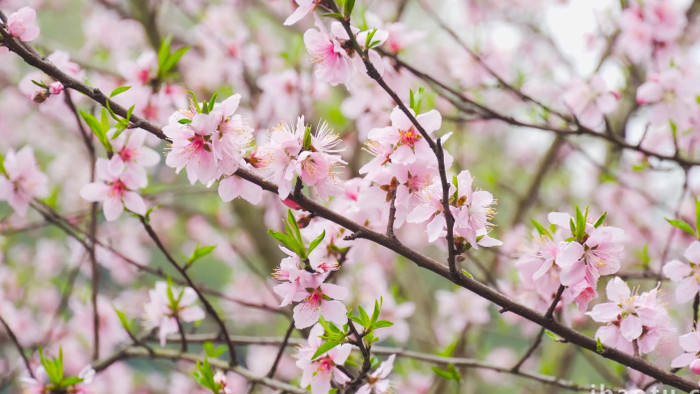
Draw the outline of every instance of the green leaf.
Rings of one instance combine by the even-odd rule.
[[[283,233],[277,232],[269,229],[267,234],[276,239],[286,247],[301,257],[304,253],[303,249],[299,246],[295,239]]]
[[[186,46],[179,49],[174,52],[170,55],[168,57],[159,71],[161,77],[165,77],[169,71],[171,71],[177,64],[181,58],[190,48]]]
[[[353,11],[355,3],[355,0],[346,0],[346,2],[344,8],[344,13],[346,17],[350,17]]]
[[[394,323],[386,320],[380,320],[373,324],[373,328],[377,329],[378,328],[389,327],[394,325]]]
[[[462,273],[470,279],[474,279],[472,275],[467,271],[464,269],[462,269]]]
[[[564,339],[560,337],[556,334],[551,331],[547,330],[545,330],[545,334],[549,337],[556,342],[560,342],[560,343],[565,341]]]
[[[666,221],[675,227],[682,230],[691,235],[696,236],[695,230],[687,223],[683,220],[669,219],[667,217]]]
[[[162,41],[158,53],[158,65],[159,70],[162,70],[165,63],[170,53],[170,48],[173,36],[169,35]]]
[[[187,118],[184,118],[179,120],[178,119],[178,123],[183,124],[188,124],[192,123],[192,120],[191,120]]]
[[[327,352],[337,346],[341,344],[341,342],[331,341],[327,341],[320,346],[312,356],[312,360]]]
[[[338,13],[325,13],[321,16],[335,18],[339,19],[343,19],[344,17],[342,14]]]
[[[600,339],[601,338],[596,338],[596,351],[600,354],[602,354],[604,352],[604,348],[602,343]]]
[[[321,243],[325,236],[325,230],[323,230],[323,232],[315,239],[310,243],[308,250],[308,254],[309,254]]]
[[[696,233],[699,238],[700,236],[700,198],[699,200],[696,196]]]
[[[304,135],[303,140],[303,150],[310,150],[312,146],[311,130],[311,126],[306,126]]]
[[[221,355],[226,351],[226,348],[222,346],[216,347],[215,347],[213,343],[209,341],[205,341],[203,345],[205,351],[208,357],[214,358],[218,358]]]
[[[186,264],[189,265],[211,253],[216,247],[217,246],[206,246],[200,247],[198,243],[195,249],[192,254],[187,261]]]
[[[130,327],[131,327],[130,323],[126,316],[123,312],[116,308],[114,308],[115,312],[116,312],[121,323],[124,328],[128,331],[130,331]]]
[[[127,91],[132,87],[130,86],[119,86],[110,93],[109,98],[112,98],[118,95]]]
[[[461,374],[458,372],[453,364],[448,364],[448,370],[444,370],[440,368],[435,366],[431,368],[437,375],[445,379],[450,380],[461,381]]]
[[[541,236],[548,236],[552,240],[552,236],[547,229],[534,219],[530,219],[532,224]]]
[[[369,49],[371,46],[372,39],[376,33],[378,29],[374,28],[373,30],[368,33],[366,39],[365,44],[365,48]]]
[[[112,151],[111,145],[106,135],[109,126],[107,124],[107,128],[103,128],[103,124],[93,115],[84,111],[80,111],[80,114],[83,119],[96,136],[102,145],[110,152]]]
[[[197,112],[200,113],[202,112],[199,101],[198,100],[195,93],[192,91],[187,91],[188,94],[190,94],[192,103],[194,106]]]
[[[83,382],[84,379],[77,377],[65,377],[59,384],[61,387],[65,388]]]
[[[409,92],[409,96],[410,108],[414,110],[415,114],[419,114],[422,105],[422,101],[424,93],[424,88],[420,86],[416,94],[411,89]]]
[[[360,317],[361,322],[359,323],[361,324],[363,328],[369,328],[371,323],[370,318],[366,311],[365,310],[362,306],[358,306]]]
[[[607,212],[603,212],[594,224],[595,229],[596,228],[600,227],[603,223],[607,215]]]

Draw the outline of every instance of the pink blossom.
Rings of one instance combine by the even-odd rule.
[[[395,358],[395,354],[393,354],[385,361],[373,372],[367,377],[367,383],[360,387],[356,393],[359,394],[385,394],[390,392],[390,380],[387,378],[392,371]]]
[[[311,326],[318,322],[319,316],[339,326],[344,325],[347,321],[347,307],[340,301],[347,297],[348,291],[343,287],[329,283],[321,283],[316,289],[307,288],[307,294],[305,298],[301,303],[294,307],[293,314],[296,329],[303,329]]]
[[[125,208],[137,214],[142,215],[146,215],[146,206],[141,196],[134,191],[141,187],[137,179],[134,179],[130,172],[126,172],[126,167],[112,163],[119,159],[115,154],[110,161],[99,157],[95,164],[97,178],[101,181],[87,184],[79,191],[82,198],[88,201],[99,202],[103,202],[103,210],[105,217],[109,222],[118,219]]]
[[[240,197],[254,205],[256,205],[261,201],[263,189],[258,185],[244,180],[234,175],[226,177],[219,182],[218,191],[220,198],[225,202],[229,202],[236,198]]]
[[[350,39],[339,22],[332,22],[330,33],[318,18],[316,24],[317,29],[311,28],[304,33],[304,43],[314,63],[317,63],[315,74],[318,79],[331,85],[335,86],[341,83],[347,84],[352,73],[353,67],[350,57],[347,52],[343,47],[341,42]]]
[[[685,352],[685,353],[678,356],[672,360],[671,365],[672,368],[680,368],[688,366],[693,373],[700,375],[700,333],[694,331],[679,337],[679,343],[681,347]]]
[[[271,130],[269,139],[269,143],[265,145],[258,150],[258,154],[262,157],[262,165],[268,174],[267,178],[278,186],[278,192],[280,199],[286,199],[291,191],[296,169],[296,160],[302,149],[303,145],[303,138],[305,130],[304,117],[299,117],[294,128],[288,125],[281,124]]]
[[[341,385],[345,385],[351,379],[341,371],[338,367],[343,365],[352,351],[352,345],[348,344],[342,344],[331,349],[327,352],[314,359],[312,357],[319,347],[323,344],[323,340],[319,337],[324,333],[322,326],[318,324],[310,330],[307,346],[302,346],[296,355],[297,360],[296,365],[304,371],[300,381],[300,386],[306,389],[310,384],[312,394],[327,394],[331,389],[331,379]]]
[[[688,262],[687,264],[677,260],[673,260],[665,264],[663,268],[663,272],[665,276],[675,282],[679,282],[676,287],[675,293],[677,301],[682,303],[693,299],[700,289],[700,241],[693,241],[684,252],[684,256]]]
[[[282,23],[286,26],[289,26],[295,24],[314,9],[320,0],[295,0],[297,7],[295,11]]]
[[[160,160],[160,155],[152,149],[143,145],[148,134],[143,130],[133,130],[135,131],[125,132],[110,141],[115,154],[109,162],[110,166],[115,166],[109,170],[114,173],[128,172],[130,177],[139,185],[139,188],[145,187],[148,182],[147,175],[145,167],[152,167],[158,164]]]
[[[10,206],[21,216],[25,216],[30,202],[34,197],[44,197],[48,195],[48,179],[45,174],[41,172],[36,162],[32,148],[27,145],[16,153],[12,150],[8,151],[3,162],[5,171],[4,176],[0,176],[0,200],[7,201]]]
[[[212,146],[212,134],[216,131],[220,119],[213,114],[199,113],[185,117],[181,112],[176,112],[169,119],[169,123],[163,128],[163,132],[172,140],[172,147],[166,158],[166,165],[176,168],[177,173],[186,167],[188,179],[192,185],[198,180],[206,184],[213,180],[217,174],[217,168]],[[190,119],[191,123],[182,124],[178,122],[182,119]]]
[[[391,126],[370,130],[368,137],[373,140],[381,144],[387,144],[393,147],[394,151],[390,156],[392,162],[407,164],[412,162],[419,158],[423,160],[434,157],[435,155],[430,147],[423,137],[403,111],[399,108],[395,107],[390,115],[391,121]],[[434,110],[416,116],[412,109],[408,109],[429,136],[441,127],[442,118],[439,112]]]
[[[32,41],[39,36],[40,30],[36,22],[36,14],[35,10],[29,7],[23,7],[8,17],[6,26],[7,30],[11,36],[16,37],[23,41]]]
[[[157,282],[154,289],[149,290],[149,301],[144,307],[144,327],[149,330],[158,327],[159,329],[159,337],[161,346],[165,346],[167,334],[178,333],[178,320],[182,322],[192,322],[201,320],[205,318],[205,312],[198,306],[194,305],[198,297],[195,291],[191,288],[187,287],[180,289],[170,287],[174,300],[176,300],[177,309],[173,311],[173,306],[168,295],[169,284],[165,282]]]
[[[576,116],[580,123],[587,127],[594,128],[600,126],[603,122],[605,115],[610,113],[616,109],[620,96],[618,92],[610,91],[607,86],[603,78],[599,75],[594,75],[588,83],[579,81],[575,83],[567,90],[562,99],[566,105]]]
[[[609,281],[606,287],[607,297],[611,302],[596,305],[587,313],[594,321],[607,324],[598,329],[596,336],[606,345],[618,348],[625,351],[632,352],[632,342],[636,342],[640,353],[648,353],[654,349],[660,337],[660,331],[667,329],[668,319],[668,314],[657,298],[658,287],[639,295],[631,291],[626,283],[618,276]]]

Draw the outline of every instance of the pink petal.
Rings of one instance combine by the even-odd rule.
[[[111,188],[107,185],[103,183],[96,183],[90,183],[82,187],[80,191],[80,196],[87,201],[96,202],[105,200],[109,194]]]
[[[641,320],[636,316],[632,315],[628,315],[621,321],[620,328],[620,333],[627,341],[631,342],[639,337],[642,333],[643,328]]]
[[[320,312],[323,317],[327,320],[334,323],[338,326],[341,326],[347,323],[347,308],[342,302],[334,300],[322,300],[321,303]]]
[[[124,193],[123,197],[124,206],[132,212],[141,215],[145,215],[147,210],[144,202],[141,196],[133,191],[128,191]]]
[[[700,351],[700,333],[696,332],[692,332],[687,334],[686,334],[679,337],[679,342],[680,346],[683,350],[687,352],[694,353]]]
[[[342,300],[346,298],[348,294],[348,290],[344,287],[337,285],[329,283],[324,283],[320,285],[323,294],[333,299]]]
[[[577,242],[573,241],[566,244],[561,242],[558,247],[560,251],[556,258],[556,264],[563,268],[569,267],[580,260],[583,256],[584,250],[583,246]]]
[[[318,322],[318,319],[321,313],[319,308],[313,307],[306,303],[301,303],[294,307],[293,312],[293,317],[296,329],[303,329],[311,326]]]
[[[700,241],[693,241],[689,247],[687,249],[684,254],[684,257],[690,262],[696,263],[700,263]]]
[[[124,207],[120,198],[116,197],[110,197],[104,200],[103,210],[105,217],[107,221],[113,221],[119,218],[123,211]]]
[[[700,284],[698,284],[697,280],[694,276],[690,276],[680,281],[677,285],[675,295],[676,293],[676,298],[679,303],[683,303],[689,301],[694,298],[700,289]]]
[[[674,368],[680,368],[688,366],[692,361],[696,359],[695,355],[690,353],[685,353],[673,359],[671,363],[671,367]]]
[[[613,301],[617,303],[621,304],[625,301],[630,298],[631,293],[629,288],[627,284],[619,277],[615,277],[607,283],[606,288],[606,294],[609,300]]]
[[[678,260],[672,260],[664,265],[663,270],[664,275],[668,278],[672,280],[677,282],[681,280],[685,277],[691,274],[691,269],[689,265],[681,262]]]

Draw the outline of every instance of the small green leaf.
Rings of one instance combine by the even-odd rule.
[[[467,271],[464,269],[462,269],[462,273],[470,279],[473,279],[473,275],[472,275]]]
[[[604,348],[602,343],[600,339],[601,338],[596,338],[596,351],[600,354],[602,354],[604,352]]]
[[[371,323],[370,318],[366,311],[365,310],[362,306],[358,306],[360,317],[361,322],[359,323],[361,324],[363,328],[369,328]]]
[[[171,54],[164,63],[161,69],[159,69],[159,73],[161,77],[165,77],[177,64],[182,56],[189,50],[189,47],[182,47]]]
[[[550,233],[547,229],[534,219],[530,219],[532,224],[541,236],[546,236],[552,239],[552,235]]]
[[[597,228],[601,226],[604,222],[605,219],[607,215],[607,212],[603,212],[594,224],[594,227]]]
[[[334,18],[341,19],[341,21],[344,17],[342,14],[338,13],[325,13],[321,16]]]
[[[337,346],[341,344],[341,342],[331,341],[327,341],[320,346],[312,356],[312,360],[327,352]]]
[[[372,327],[375,329],[380,328],[393,326],[394,324],[395,323],[385,320],[381,320],[374,323]]]
[[[132,87],[130,86],[119,86],[110,93],[109,98],[112,98],[118,95],[127,91]]]
[[[321,243],[325,236],[325,229],[319,236],[310,243],[308,250],[308,254],[309,254]]]
[[[694,230],[689,224],[682,220],[670,219],[667,218],[666,221],[673,226],[677,228],[682,230],[691,235],[696,236],[695,230]]]
[[[696,196],[696,233],[699,238],[700,236],[700,198],[699,200]]]
[[[179,120],[178,119],[178,123],[183,124],[188,124],[192,123],[192,120],[191,120],[187,118],[184,118]]]
[[[350,17],[353,11],[355,3],[355,0],[346,0],[346,2],[344,6],[344,13],[346,17]]]
[[[545,334],[549,337],[556,342],[565,342],[565,340],[556,334],[551,331],[547,330],[545,330]]]
[[[306,126],[304,135],[303,140],[303,150],[310,150],[312,146],[311,130],[311,126]]]
[[[225,346],[221,346],[215,347],[212,342],[206,341],[203,345],[205,351],[208,357],[215,358],[217,358],[223,354],[226,350]]]
[[[197,245],[191,256],[188,259],[186,264],[189,265],[211,253],[216,247],[217,246],[206,246],[200,247],[198,243]]]
[[[162,70],[165,63],[170,53],[170,48],[172,40],[172,36],[169,35],[162,41],[158,52],[158,60],[159,70]]]

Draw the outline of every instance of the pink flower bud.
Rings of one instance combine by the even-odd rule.
[[[36,23],[36,14],[35,10],[29,7],[24,7],[19,10],[8,17],[7,23],[6,27],[11,36],[16,37],[23,41],[31,41],[37,38],[39,35],[40,30]]]
[[[693,373],[700,375],[700,359],[695,359],[690,363],[689,368]]]
[[[63,91],[64,87],[61,82],[55,82],[49,85],[49,92],[53,95],[57,95],[61,93]]]
[[[284,204],[285,205],[292,209],[297,210],[303,209],[302,208],[302,207],[293,201],[287,198],[282,201]]]

